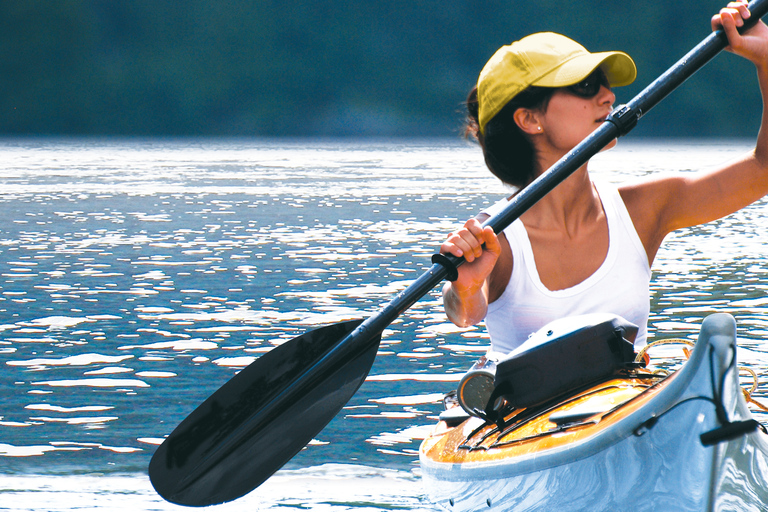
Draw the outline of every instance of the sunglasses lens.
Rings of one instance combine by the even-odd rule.
[[[583,98],[591,98],[597,95],[602,85],[610,89],[610,86],[602,70],[598,68],[598,69],[585,79],[578,83],[567,87],[567,90],[576,95]]]

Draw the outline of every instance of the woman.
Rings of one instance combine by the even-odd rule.
[[[480,225],[492,210],[466,222],[463,228],[451,234],[441,248],[441,252],[465,257],[456,280],[445,285],[443,292],[446,314],[457,326],[471,326],[485,319],[494,351],[508,352],[549,321],[572,315],[599,312],[617,313],[640,327],[635,345],[645,344],[649,305],[650,266],[664,237],[672,231],[721,218],[763,197],[768,189],[768,28],[761,20],[742,36],[737,30],[750,15],[746,0],[732,2],[711,19],[713,30],[722,27],[728,38],[730,51],[751,61],[756,67],[763,100],[762,122],[754,151],[739,160],[711,172],[654,178],[618,187],[594,186],[585,164],[498,235]],[[634,64],[626,54],[615,52],[591,54],[572,41],[556,34],[535,34],[499,50],[485,66],[468,100],[469,132],[479,139],[489,169],[508,184],[523,188],[562,157],[604,121],[616,100],[611,87],[630,83],[635,78]]]

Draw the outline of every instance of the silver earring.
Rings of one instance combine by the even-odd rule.
[[[542,131],[542,127],[540,126],[538,126],[537,129],[537,131],[541,132]]]

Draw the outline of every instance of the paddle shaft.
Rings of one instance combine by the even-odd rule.
[[[627,134],[637,123],[639,119],[724,49],[728,45],[726,36],[722,29],[712,33],[629,102],[616,108],[604,123],[545,172],[516,195],[503,210],[485,222],[483,226],[491,226],[498,234],[614,139]],[[435,254],[431,267],[391,301],[378,313],[370,317],[338,343],[331,352],[343,353],[349,357],[369,347],[370,343],[378,343],[377,336],[399,316],[444,279],[455,279],[458,267],[465,262],[464,258],[451,255]],[[755,0],[748,5],[752,15],[739,32],[747,30],[768,12],[768,0]],[[321,368],[325,361],[320,359],[314,367]]]
[[[259,358],[223,386],[183,421],[157,450],[148,470],[152,483],[164,498],[183,505],[202,506],[229,501],[249,492],[280,468],[332,419],[361,385],[373,364],[382,332],[399,316],[444,279],[454,279],[464,258],[436,254],[431,267],[376,314],[356,326],[354,321],[309,331]],[[719,31],[709,36],[626,105],[618,107],[600,127],[511,200],[504,210],[484,223],[499,233],[612,140],[629,132],[643,115],[727,46],[725,34]],[[742,31],[768,13],[768,0],[755,0],[749,6],[752,16]]]
[[[724,49],[727,45],[727,38],[722,29],[709,34],[706,38],[629,102],[616,108],[602,125],[575,147],[544,173],[517,194],[502,211],[485,222],[483,226],[491,226],[498,234],[614,139],[627,134],[637,123],[639,119]],[[431,267],[391,301],[378,313],[370,317],[340,341],[329,353],[328,358],[333,356],[352,357],[360,351],[370,348],[371,343],[378,343],[378,335],[399,316],[444,279],[455,279],[458,267],[465,262],[464,258],[451,255],[435,254]],[[740,29],[741,33],[751,27],[768,12],[768,0],[755,0],[748,5],[752,15]],[[325,364],[322,358],[309,373],[317,372]]]

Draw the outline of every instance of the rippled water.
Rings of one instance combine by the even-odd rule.
[[[359,142],[319,141],[20,141],[0,141],[0,383],[4,392],[0,420],[0,510],[177,510],[153,494],[145,469],[157,444],[196,406],[243,367],[270,348],[318,326],[372,314],[430,265],[429,258],[449,231],[507,192],[484,168],[477,148],[459,141]],[[285,507],[318,510],[432,510],[419,484],[416,449],[441,408],[440,399],[484,350],[488,340],[483,328],[459,329],[445,321],[437,289],[415,305],[385,331],[377,361],[363,387],[315,441],[266,484],[247,497],[216,510],[277,510]],[[657,257],[652,288],[651,336],[695,338],[701,319],[713,310],[731,312],[738,320],[742,362],[764,374],[768,361],[762,342],[768,330],[764,200],[726,219],[670,236]],[[744,142],[623,143],[594,159],[595,178],[618,182],[664,171],[699,169],[737,156],[749,148]]]

